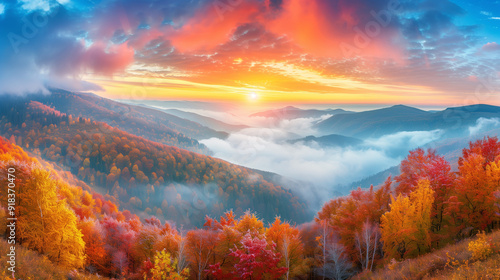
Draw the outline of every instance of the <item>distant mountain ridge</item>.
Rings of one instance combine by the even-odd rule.
[[[489,105],[480,104],[468,106],[448,108],[444,110],[435,112],[430,112],[407,106],[399,105],[380,109],[347,114],[338,114],[318,123],[314,127],[322,134],[338,134],[347,136],[360,138],[377,137],[402,131],[428,131],[438,129],[446,130],[449,136],[459,136],[467,131],[469,126],[475,125],[477,119],[484,118],[500,117],[500,107]]]
[[[327,109],[323,110],[315,109],[302,109],[292,106],[288,106],[283,108],[270,110],[265,111],[256,113],[250,115],[250,117],[258,117],[277,118],[284,119],[307,118],[318,118],[324,115],[328,115],[345,114],[351,113],[351,111],[347,111],[342,109]]]
[[[314,142],[322,146],[329,147],[342,147],[357,146],[363,143],[363,140],[357,138],[351,137],[335,134],[330,134],[332,135],[327,135],[319,137],[312,136],[312,135],[302,138],[289,141],[291,143],[302,142],[309,145]]]
[[[210,128],[214,129],[218,131],[223,131],[229,133],[237,131],[249,127],[245,125],[235,125],[226,123],[215,119],[198,114],[177,109],[164,109],[165,112],[188,120],[193,121]]]

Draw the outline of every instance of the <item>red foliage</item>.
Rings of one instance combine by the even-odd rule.
[[[257,237],[252,238],[250,234],[246,234],[241,241],[242,249],[233,249],[230,255],[236,258],[239,262],[235,264],[234,269],[227,274],[222,271],[220,262],[209,267],[208,272],[217,279],[253,279],[257,280],[264,279],[278,279],[287,272],[287,268],[278,266],[282,254],[275,252],[275,244],[271,243],[269,246],[265,239],[261,239]]]
[[[464,161],[473,154],[477,154],[484,157],[483,166],[484,169],[488,163],[495,161],[500,154],[500,143],[497,137],[490,137],[488,136],[483,139],[480,139],[474,142],[469,142],[469,148],[463,149],[462,153],[462,157],[458,159],[459,166],[462,166]]]
[[[36,159],[29,157],[23,149],[18,146],[14,144],[12,144],[6,139],[0,136],[0,160],[6,161],[13,160],[30,163],[34,162],[38,162]]]
[[[433,187],[437,185],[442,186],[448,186],[453,179],[450,173],[450,165],[443,157],[436,154],[435,151],[430,149],[426,151],[420,148],[409,152],[411,153],[401,162],[401,174],[394,179],[399,184],[396,188],[396,194],[402,194],[407,195],[412,191],[413,191],[419,180],[424,179],[428,179]]]
[[[29,106],[31,109],[43,111],[42,112],[49,115],[52,114],[58,117],[65,116],[66,114],[59,111],[53,108],[39,102],[35,101],[31,101],[29,104]]]
[[[223,227],[228,226],[233,226],[236,224],[235,219],[235,215],[232,210],[229,211],[224,214],[225,215],[220,217],[220,222],[213,218],[206,216],[205,220],[206,220],[203,226],[208,229],[216,231],[217,230],[221,230]]]

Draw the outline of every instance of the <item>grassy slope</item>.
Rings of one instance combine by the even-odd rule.
[[[17,244],[16,249],[16,271],[15,275],[16,279],[20,279],[55,280],[64,280],[68,279],[79,280],[86,280],[109,279],[104,277],[99,277],[95,275],[85,274],[75,271],[70,271],[51,262],[47,257],[43,256],[36,252],[25,248]],[[7,268],[7,255],[10,245],[4,239],[0,239],[0,279],[11,280],[11,275]]]
[[[492,249],[492,254],[481,260],[474,260],[471,253],[468,248],[469,243],[477,238],[465,239],[456,244],[450,245],[443,248],[416,258],[403,261],[394,265],[388,264],[382,269],[378,270],[373,273],[363,273],[353,278],[356,279],[452,279],[500,279],[500,231],[496,231],[486,236],[488,241],[491,245]]]

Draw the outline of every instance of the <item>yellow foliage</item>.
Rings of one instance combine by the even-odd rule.
[[[429,250],[431,243],[430,235],[431,219],[431,209],[434,199],[433,193],[428,180],[421,180],[416,188],[410,195],[405,197],[400,194],[396,199],[392,198],[391,210],[385,213],[381,218],[381,226],[382,240],[384,243],[384,251],[387,258],[403,259],[409,256],[413,256],[424,253]]]
[[[484,232],[482,232],[478,234],[478,239],[473,241],[469,242],[468,246],[468,250],[472,253],[472,258],[476,260],[485,259],[493,252],[491,244],[486,240],[486,236]]]
[[[58,199],[56,192],[56,181],[52,179],[49,172],[41,169],[33,169],[21,192],[18,197],[20,205],[19,224],[19,233],[18,237],[22,242],[22,244],[28,247],[48,256],[50,260],[54,261],[62,266],[70,268],[78,268],[83,267],[85,258],[84,251],[85,245],[82,234],[77,227],[77,219],[74,212],[70,209],[64,200]]]
[[[0,239],[0,260],[2,269],[0,271],[0,279],[5,280],[16,280],[20,279],[27,280],[39,280],[43,279],[50,280],[65,280],[69,279],[76,280],[106,280],[107,278],[82,272],[78,272],[71,268],[64,268],[52,262],[45,256],[28,249],[21,245],[16,246],[16,263],[15,278],[12,277],[12,273],[7,270],[8,263],[7,265],[8,258],[7,253],[11,245],[6,240]]]
[[[177,266],[178,262],[177,258],[172,259],[169,253],[164,250],[160,251],[157,251],[154,258],[154,266],[151,270],[153,280],[183,280],[188,279],[189,275],[189,269],[185,268],[180,272]],[[145,279],[147,278],[145,275]]]
[[[263,234],[264,234],[265,230],[263,222],[259,219],[257,218],[255,214],[246,211],[245,215],[240,218],[235,227],[236,230],[243,234],[247,232],[250,232],[252,236],[259,236]]]

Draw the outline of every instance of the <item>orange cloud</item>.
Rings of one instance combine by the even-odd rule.
[[[182,52],[187,52],[202,49],[211,49],[219,45],[228,41],[233,31],[240,25],[246,23],[256,16],[259,11],[259,3],[255,1],[228,1],[215,1],[206,5],[202,8],[189,20],[180,28],[176,30],[172,29],[169,33],[168,37],[174,46]],[[232,5],[233,2],[237,3]]]
[[[166,36],[180,52],[189,52],[202,50],[212,51],[219,45],[231,42],[233,34],[238,27],[248,23],[259,24],[269,31],[275,34],[277,38],[284,35],[295,44],[302,48],[304,52],[317,56],[339,58],[348,58],[357,56],[391,58],[397,60],[401,58],[405,43],[397,40],[402,37],[397,28],[393,27],[397,21],[396,10],[397,6],[392,6],[385,1],[376,1],[369,6],[361,1],[349,1],[342,0],[334,2],[325,0],[284,0],[279,8],[272,8],[269,0],[265,2],[255,1],[219,1],[208,3],[203,7],[180,28],[176,29],[172,28],[167,32]]]
[[[391,20],[394,21],[396,17],[389,7],[383,8],[376,12],[369,7],[365,7],[358,3],[343,1],[338,1],[334,7],[331,1],[287,0],[283,2],[282,10],[279,16],[270,21],[267,27],[274,33],[287,35],[307,52],[320,56],[335,57],[351,57],[360,55],[371,57],[384,57],[398,59],[402,53],[402,45],[396,46],[395,41],[399,36],[397,29],[391,27]]]

